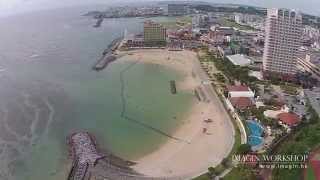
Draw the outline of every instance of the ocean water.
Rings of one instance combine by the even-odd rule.
[[[169,80],[179,80],[183,77],[178,73],[160,66],[149,64],[144,64],[118,60],[103,71],[97,72],[91,70],[92,66],[100,56],[104,48],[115,38],[121,35],[126,29],[130,32],[140,32],[143,19],[112,19],[106,20],[101,28],[93,28],[95,21],[87,17],[81,16],[88,9],[70,8],[15,16],[0,19],[0,146],[0,180],[45,180],[65,179],[70,165],[66,140],[67,135],[76,131],[88,131],[96,136],[100,149],[112,152],[121,157],[133,160],[153,151],[168,139],[171,134],[182,122],[183,117],[190,107],[193,99],[192,94],[180,92],[176,95],[170,95]]]

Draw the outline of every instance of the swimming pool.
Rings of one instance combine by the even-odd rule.
[[[247,121],[247,125],[249,130],[248,143],[251,147],[255,149],[263,143],[263,140],[262,135],[264,130],[263,128],[258,122],[250,120],[251,121]]]
[[[261,145],[263,141],[263,138],[262,137],[254,136],[249,136],[248,139],[248,145],[249,143],[252,147]]]

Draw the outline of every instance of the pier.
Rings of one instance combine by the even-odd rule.
[[[106,68],[110,63],[114,61],[118,58],[116,53],[115,52],[118,48],[119,47],[121,42],[123,38],[121,37],[119,38],[117,38],[111,42],[109,46],[103,51],[102,56],[93,67],[93,70],[98,71],[100,71]]]

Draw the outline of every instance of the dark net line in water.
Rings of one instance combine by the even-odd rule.
[[[126,115],[127,103],[127,101],[125,97],[125,82],[124,77],[125,73],[135,65],[139,62],[137,61],[134,62],[120,72],[121,93],[121,100],[122,104],[121,117],[127,120],[135,123],[143,127],[159,134],[165,136],[169,138],[180,142],[189,143],[191,143],[183,139],[176,137],[165,132],[148,124],[142,122],[134,118],[130,117]]]

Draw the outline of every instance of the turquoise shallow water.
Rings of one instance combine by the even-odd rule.
[[[168,139],[166,135],[170,135],[181,123],[182,118],[189,109],[192,102],[192,95],[180,91],[177,96],[170,93],[169,80],[178,80],[182,78],[180,74],[160,66],[139,63],[132,66],[132,62],[118,60],[105,70],[97,73],[91,70],[91,67],[99,57],[103,49],[126,29],[131,32],[136,32],[141,30],[142,19],[130,19],[106,20],[101,29],[92,28],[94,21],[88,18],[80,16],[87,9],[69,9],[37,13],[3,19],[0,19],[0,40],[0,65],[1,69],[0,76],[0,117],[0,179],[34,180],[53,179],[64,179],[66,175],[66,167],[68,163],[66,136],[74,131],[84,130],[92,133],[96,136],[101,149],[108,150],[124,158],[135,159],[153,151]],[[125,107],[124,116],[121,116],[124,103]]]

